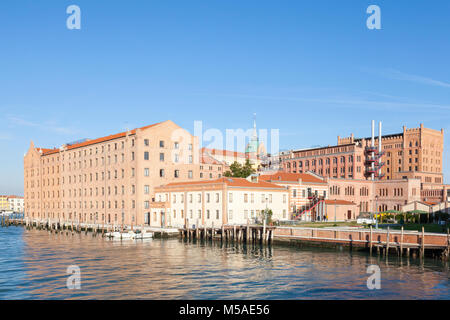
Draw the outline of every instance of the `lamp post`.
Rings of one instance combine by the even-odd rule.
[[[335,199],[334,212],[334,222],[336,222],[336,213],[337,199]]]
[[[378,194],[375,198],[375,213],[376,225],[376,229],[378,229],[378,221],[377,212],[377,208]]]

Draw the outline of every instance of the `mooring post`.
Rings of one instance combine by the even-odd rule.
[[[250,233],[249,235],[250,231],[249,224],[249,219],[247,219],[246,235],[246,242],[248,243],[250,239]]]
[[[370,249],[370,255],[372,255],[372,245],[373,233],[372,224],[370,227],[370,236],[369,240],[370,244],[369,243]]]
[[[402,256],[403,252],[403,242],[404,232],[404,228],[402,225],[401,230],[400,246],[400,256]]]
[[[389,249],[389,242],[390,230],[389,225],[387,229],[386,244],[386,256],[388,255]]]
[[[263,225],[263,229],[262,234],[264,244],[266,239],[266,236],[265,238],[266,232],[266,220],[264,217]]]
[[[422,246],[421,255],[422,259],[424,257],[425,247],[425,241],[424,226],[422,226]]]

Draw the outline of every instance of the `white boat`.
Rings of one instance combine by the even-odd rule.
[[[136,235],[133,231],[128,231],[130,232],[122,232],[124,233],[118,232],[111,232],[106,234],[106,237],[117,239],[134,239]]]
[[[135,235],[135,239],[149,239],[153,238],[153,233],[151,232],[142,231],[144,232],[136,233]]]

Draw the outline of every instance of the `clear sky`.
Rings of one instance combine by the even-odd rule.
[[[370,136],[370,119],[382,120],[385,134],[402,132],[402,126],[417,127],[421,122],[427,127],[446,130],[445,141],[444,173],[449,184],[450,128],[450,1],[325,1],[203,0],[177,1],[23,0],[2,0],[0,7],[0,194],[23,194],[23,157],[32,139],[38,146],[51,147],[82,138],[93,138],[168,119],[193,132],[194,120],[202,120],[205,128],[248,128],[252,126],[252,114],[256,111],[259,128],[280,128],[280,147],[284,149],[336,144],[337,136]],[[381,30],[370,30],[366,27],[367,7],[376,3],[381,9]],[[76,3],[81,9],[81,30],[68,30],[66,7]]]

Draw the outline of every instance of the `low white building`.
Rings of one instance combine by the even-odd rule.
[[[9,207],[11,211],[15,212],[16,213],[23,213],[24,211],[24,197],[18,196],[8,196]]]
[[[289,193],[286,187],[259,180],[257,176],[252,176],[246,179],[242,178],[222,178],[214,180],[198,181],[189,181],[169,184],[155,188],[155,202],[150,204],[150,211],[146,213],[145,221],[148,225],[159,227],[175,227],[182,228],[186,226],[209,227],[213,226],[218,227],[225,225],[244,225],[248,222],[253,223],[257,220],[261,221],[266,209],[270,209],[272,213],[272,220],[289,220]]]

